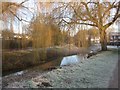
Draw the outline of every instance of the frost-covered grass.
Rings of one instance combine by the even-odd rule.
[[[117,51],[111,52],[113,51],[106,51],[104,52],[103,52],[94,56],[87,60],[85,60],[79,63],[79,64],[67,66],[68,67],[64,67],[61,69],[56,70],[49,72],[45,75],[51,83],[54,86],[52,87],[59,88],[77,88],[75,87],[80,88],[107,88],[109,85],[109,81],[111,78],[113,74],[113,70],[114,70],[118,61],[118,56]]]
[[[48,81],[53,88],[108,88],[109,84],[109,82],[112,76],[113,76],[113,72],[115,68],[118,61],[118,53],[117,49],[110,51],[105,51],[98,54],[89,58],[90,59],[80,61],[79,63],[67,66],[62,67],[61,69],[59,68],[55,70],[53,70],[44,74],[31,79],[32,80],[26,81],[17,82],[11,83],[11,84],[6,87],[8,87],[12,88],[13,87],[26,87],[31,88],[35,87],[37,88],[41,86],[39,85],[41,82],[42,81]],[[28,82],[30,83],[25,83]]]

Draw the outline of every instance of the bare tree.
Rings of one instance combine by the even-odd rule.
[[[120,16],[120,1],[118,2],[114,1],[116,2],[95,2],[89,1],[91,2],[71,2],[67,4],[66,5],[68,9],[66,9],[71,11],[72,15],[63,15],[66,13],[60,13],[59,19],[60,18],[62,18],[62,21],[64,21],[64,23],[71,24],[78,24],[89,25],[95,27],[97,27],[99,30],[100,35],[100,39],[102,50],[107,50],[107,41],[106,32],[107,28],[111,26]]]
[[[13,16],[11,17],[15,17],[20,21],[21,21],[30,22],[22,18],[21,19],[17,13],[18,9],[23,8],[23,9],[27,9],[29,13],[33,14],[33,12],[31,12],[30,8],[25,6],[24,3],[25,3],[30,0],[24,0],[24,1],[20,3],[12,2],[1,2],[0,5],[1,9],[0,14],[2,14],[2,18],[1,19],[3,20],[8,18],[4,16],[9,15],[11,16],[9,17]],[[26,14],[24,12],[21,13]]]

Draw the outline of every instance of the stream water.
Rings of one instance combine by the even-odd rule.
[[[57,67],[61,67],[65,65],[73,64],[78,63],[81,59],[82,58],[78,55],[72,55],[70,56],[60,57],[56,59],[49,60],[45,60],[47,61],[43,64],[37,65],[38,66],[33,66],[29,67],[24,70],[18,70],[18,69],[13,71],[3,72],[2,71],[2,76],[7,76],[5,75],[13,74],[14,72],[15,75],[19,74],[23,74],[25,70],[26,72],[26,70],[29,71],[30,70],[32,72],[38,70],[38,71],[42,71],[54,69]],[[97,45],[94,45],[90,47],[89,46],[90,52],[91,53],[92,52],[93,53],[94,52],[95,53],[101,50],[100,44],[95,44]]]
[[[79,62],[81,58],[77,55],[70,55],[72,56],[61,57],[53,60],[40,65],[36,66],[26,69],[28,71],[36,71],[34,70],[38,71],[37,70],[41,71],[50,70],[56,67],[61,67],[65,65],[67,65],[74,64]],[[16,71],[18,70],[15,71],[5,72],[4,71],[3,76],[8,75],[14,73],[14,75],[20,75],[24,73],[24,70],[20,71],[21,70]]]

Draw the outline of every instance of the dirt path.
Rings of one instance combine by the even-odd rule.
[[[120,79],[120,75],[119,77],[120,73],[119,71],[120,69],[120,59],[119,55],[120,51],[119,52],[120,48],[118,48],[118,64],[117,62],[116,67],[113,72],[113,76],[111,78],[109,82],[109,88],[120,88],[120,86],[118,82]]]
[[[116,65],[116,67],[113,72],[113,75],[109,83],[109,88],[118,88],[118,65]],[[120,69],[120,68],[119,67],[119,69]]]
[[[109,88],[120,88],[120,85],[118,85],[119,83],[118,82],[120,78],[119,79],[120,75],[119,77],[120,73],[118,70],[120,70],[120,58],[118,58],[118,62],[115,69],[114,69],[112,78],[111,79],[109,83]]]

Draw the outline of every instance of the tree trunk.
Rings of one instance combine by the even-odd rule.
[[[100,30],[100,39],[101,47],[102,51],[106,51],[107,49],[107,38],[105,30]]]

